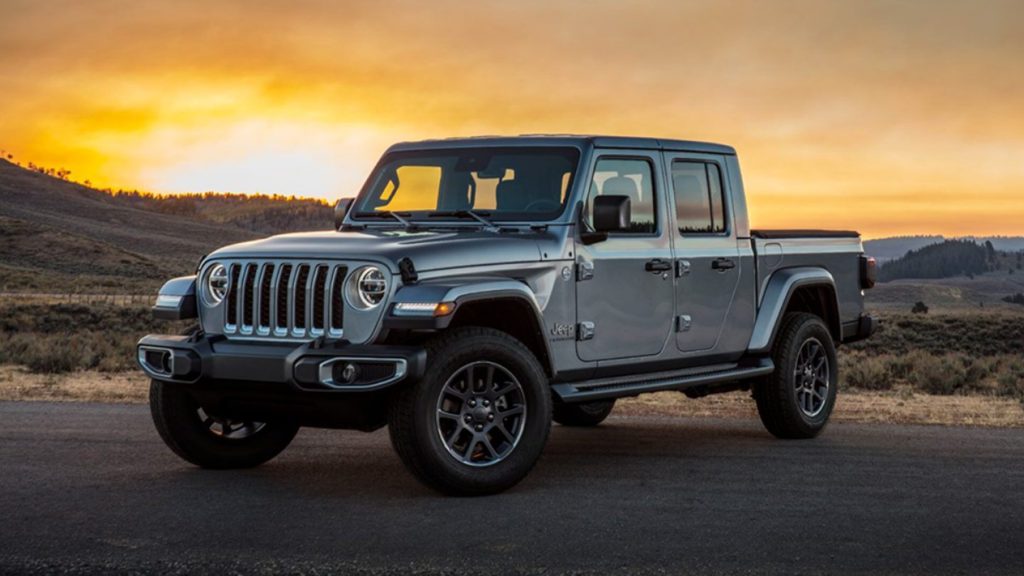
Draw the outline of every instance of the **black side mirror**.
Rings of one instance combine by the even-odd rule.
[[[354,200],[353,198],[341,198],[336,203],[334,211],[334,225],[336,230],[340,229],[351,206]]]
[[[619,195],[603,195],[594,197],[593,220],[596,232],[616,232],[628,230],[631,218],[631,205],[629,196]]]

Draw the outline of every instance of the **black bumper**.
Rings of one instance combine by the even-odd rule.
[[[426,354],[424,348],[414,347],[378,345],[353,345],[345,341],[312,342],[299,344],[278,342],[232,341],[220,336],[197,336],[149,335],[142,338],[137,345],[137,361],[147,375],[161,381],[185,384],[208,383],[248,383],[306,392],[369,392],[381,390],[400,383],[418,380],[425,370]]]

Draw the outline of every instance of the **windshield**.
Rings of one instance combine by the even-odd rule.
[[[355,218],[382,217],[395,214],[415,220],[430,218],[464,218],[470,210],[476,218],[485,217],[489,220],[548,220],[561,213],[578,164],[579,152],[574,148],[525,148],[486,148],[414,151],[389,154],[377,170],[370,187],[355,203]]]

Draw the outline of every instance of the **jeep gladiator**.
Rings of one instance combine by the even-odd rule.
[[[553,421],[568,426],[596,426],[610,414],[617,398],[670,389],[693,397],[738,390],[750,391],[766,429],[779,438],[811,438],[825,427],[837,397],[837,345],[870,336],[875,322],[864,312],[863,291],[875,284],[875,260],[865,256],[857,232],[750,229],[737,155],[732,147],[699,142],[629,137],[522,136],[451,139],[397,144],[387,150],[356,197],[337,202],[334,231],[288,234],[224,247],[203,258],[194,275],[168,281],[159,292],[153,311],[159,319],[197,319],[195,328],[181,335],[147,335],[137,344],[138,363],[151,380],[150,409],[161,438],[181,459],[206,468],[256,467],[284,450],[301,426],[374,430],[387,425],[393,446],[410,472],[430,487],[449,494],[495,494],[521,481],[539,459]]]

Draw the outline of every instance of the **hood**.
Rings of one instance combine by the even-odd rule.
[[[363,259],[385,262],[397,273],[397,261],[409,256],[418,272],[454,267],[509,263],[536,262],[541,260],[541,242],[554,240],[549,233],[499,233],[474,230],[460,231],[425,231],[409,232],[391,229],[369,230],[340,232],[330,231],[287,234],[226,246],[210,254],[209,258],[287,258],[306,259],[329,258],[358,260]]]

